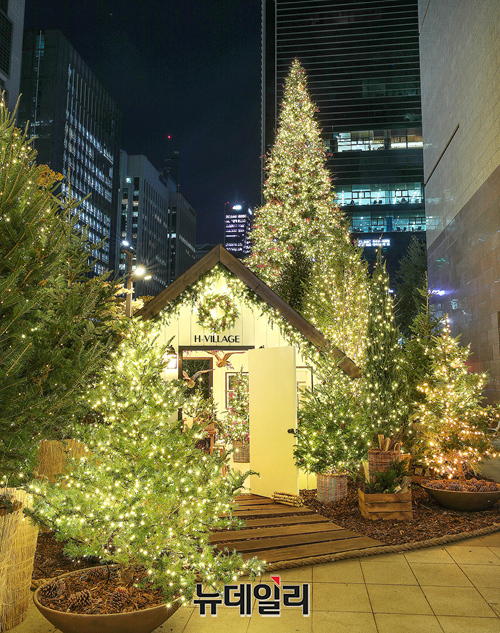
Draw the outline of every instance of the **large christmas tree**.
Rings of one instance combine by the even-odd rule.
[[[121,324],[121,343],[87,394],[88,403],[99,416],[99,421],[91,425],[79,425],[75,430],[76,436],[90,449],[87,458],[71,463],[69,472],[54,485],[36,482],[31,488],[35,495],[35,517],[55,530],[57,538],[66,542],[65,551],[72,557],[95,556],[105,561],[112,560],[126,568],[144,566],[154,584],[163,589],[166,601],[191,599],[197,582],[218,587],[236,581],[240,573],[260,570],[261,564],[254,559],[243,563],[240,555],[219,552],[210,545],[210,530],[226,528],[232,524],[230,505],[245,476],[233,473],[223,476],[226,457],[207,454],[195,447],[204,434],[205,421],[194,422],[191,428],[177,420],[177,410],[183,405],[185,386],[181,381],[165,381],[162,376],[168,347],[158,345],[159,326],[153,323],[133,320]]]
[[[352,244],[347,219],[336,203],[330,174],[326,166],[326,154],[315,117],[316,109],[308,93],[305,72],[298,60],[294,60],[286,81],[284,95],[275,142],[267,158],[266,169],[267,178],[263,190],[265,205],[257,210],[255,224],[252,233],[253,250],[249,264],[256,273],[290,304],[322,331],[329,340],[357,362],[361,362],[364,355],[367,318],[367,276],[361,250]]]
[[[275,142],[267,158],[266,167],[267,178],[262,192],[267,203],[257,211],[252,235],[253,249],[249,264],[256,273],[296,309],[301,310],[303,305],[304,288],[310,276],[313,257],[319,244],[331,227],[339,227],[341,223],[331,186],[331,177],[325,166],[326,156],[318,125],[314,115],[316,109],[308,94],[305,72],[298,60],[294,60],[286,81],[284,95]]]
[[[379,249],[370,285],[370,299],[366,356],[363,374],[364,403],[363,414],[367,428],[375,434],[380,434],[400,440],[404,440],[407,432],[409,410],[405,360],[399,341],[399,332],[395,322],[392,298],[390,292],[388,275]]]
[[[413,416],[418,422],[418,437],[421,443],[421,451],[424,463],[443,475],[463,477],[467,468],[475,468],[485,458],[495,456],[495,449],[492,442],[493,436],[492,426],[500,421],[500,410],[496,408],[481,406],[483,389],[487,381],[487,375],[469,372],[466,362],[471,352],[468,346],[463,348],[456,339],[451,336],[449,326],[445,324],[440,336],[434,338],[434,344],[430,349],[431,369],[429,378],[418,387],[424,396],[424,401],[419,404]]]
[[[35,162],[36,155],[24,134],[14,126],[14,119],[1,102],[0,109],[0,449],[0,475],[8,473],[12,476],[30,469],[39,439],[64,437],[74,417],[85,412],[85,405],[78,396],[89,378],[99,367],[112,342],[109,333],[109,310],[115,290],[115,286],[103,277],[88,280],[92,264],[89,255],[96,247],[88,241],[86,230],[77,229],[78,217],[75,201],[63,202],[56,192],[62,177]]]

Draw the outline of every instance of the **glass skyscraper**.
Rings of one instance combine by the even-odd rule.
[[[18,119],[19,126],[24,127],[29,120],[29,133],[34,139],[33,144],[38,153],[37,161],[66,176],[61,186],[63,194],[72,196],[82,200],[79,210],[82,224],[88,226],[90,239],[95,243],[105,239],[104,247],[94,253],[98,260],[94,271],[98,273],[114,269],[117,237],[116,219],[119,169],[120,109],[61,32],[56,30],[25,31],[24,39],[21,78],[21,98]]]
[[[352,230],[369,259],[373,259],[381,238],[389,272],[393,275],[412,235],[425,239],[426,226],[423,193],[423,173],[417,0],[263,0],[262,139],[262,155],[272,146],[286,77],[294,58],[298,58],[306,70],[311,97],[319,109],[317,116],[321,127],[338,202],[352,220]]]

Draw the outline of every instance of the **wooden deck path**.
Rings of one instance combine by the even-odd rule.
[[[241,530],[236,530],[217,532],[211,535],[211,541],[219,549],[235,550],[242,554],[244,560],[255,556],[268,563],[287,561],[295,561],[312,557],[367,548],[382,545],[381,542],[336,525],[307,507],[292,507],[287,505],[274,503],[272,499],[255,495],[241,495],[235,499],[238,507],[234,514],[245,521],[246,527]]]

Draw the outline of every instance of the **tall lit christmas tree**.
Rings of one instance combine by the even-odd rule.
[[[24,133],[15,127],[14,115],[10,115],[2,101],[0,105],[0,374],[1,394],[0,417],[0,475],[9,474],[11,484],[19,471],[30,472],[39,440],[65,437],[73,417],[85,413],[86,407],[79,395],[85,388],[88,379],[98,370],[112,343],[109,331],[110,306],[117,286],[104,276],[88,279],[93,264],[88,255],[98,247],[90,243],[87,231],[78,226],[78,201],[63,201],[57,192],[62,176],[36,164],[36,155]]]
[[[392,298],[390,292],[388,275],[379,249],[377,256],[377,261],[371,278],[367,346],[363,375],[364,401],[364,416],[367,427],[375,434],[380,434],[404,441],[407,430],[409,412],[405,360],[399,342],[399,332],[395,323]]]
[[[347,219],[336,203],[330,174],[326,166],[326,154],[315,117],[316,109],[308,94],[305,71],[296,59],[286,80],[284,95],[275,142],[268,156],[266,166],[267,177],[263,191],[266,204],[257,210],[255,224],[252,233],[253,250],[249,264],[255,272],[291,305],[300,312],[328,337],[330,341],[358,363],[363,359],[366,332],[368,299],[366,266],[362,259],[362,251],[351,243]]]
[[[469,372],[466,362],[470,354],[469,346],[465,347],[460,346],[458,340],[451,336],[449,326],[445,323],[441,335],[434,339],[434,345],[430,348],[431,372],[429,380],[424,382],[419,388],[424,395],[424,401],[419,404],[413,416],[418,422],[418,433],[424,463],[442,475],[463,478],[467,468],[475,468],[483,459],[495,456],[495,449],[492,443],[493,434],[492,427],[500,421],[500,408],[485,407],[481,405],[483,389],[487,381],[487,375]]]
[[[218,553],[210,544],[210,530],[227,528],[232,522],[230,507],[235,492],[246,476],[223,475],[226,457],[206,454],[195,446],[204,433],[204,422],[194,423],[191,428],[177,420],[177,412],[184,399],[184,384],[178,381],[165,381],[162,376],[168,347],[158,345],[159,327],[151,322],[132,320],[122,324],[121,343],[88,392],[87,400],[99,416],[99,422],[76,427],[75,434],[89,449],[87,456],[79,461],[73,460],[68,473],[55,484],[35,482],[30,489],[35,495],[34,517],[55,530],[58,539],[66,542],[65,552],[72,557],[95,556],[104,561],[112,560],[124,567],[144,566],[154,584],[162,588],[167,602],[191,599],[197,582],[219,587],[237,580],[240,572],[258,570],[260,566],[254,559],[244,564],[239,554]]]
[[[252,235],[253,249],[249,265],[258,275],[296,309],[301,310],[303,305],[304,287],[310,277],[312,261],[318,246],[332,227],[340,227],[341,222],[331,186],[331,177],[325,166],[326,156],[318,125],[314,115],[316,109],[308,94],[305,72],[298,60],[294,60],[287,78],[275,142],[267,158],[266,167],[267,178],[262,192],[267,203],[257,211]]]

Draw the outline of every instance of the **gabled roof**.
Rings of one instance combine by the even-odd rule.
[[[264,301],[276,310],[307,339],[314,345],[323,350],[330,350],[336,358],[342,359],[338,365],[351,377],[356,378],[362,375],[357,365],[340,350],[331,344],[327,338],[288,304],[239,260],[219,244],[172,283],[134,315],[147,320],[154,317],[189,286],[197,281],[201,276],[219,263],[223,265]]]

